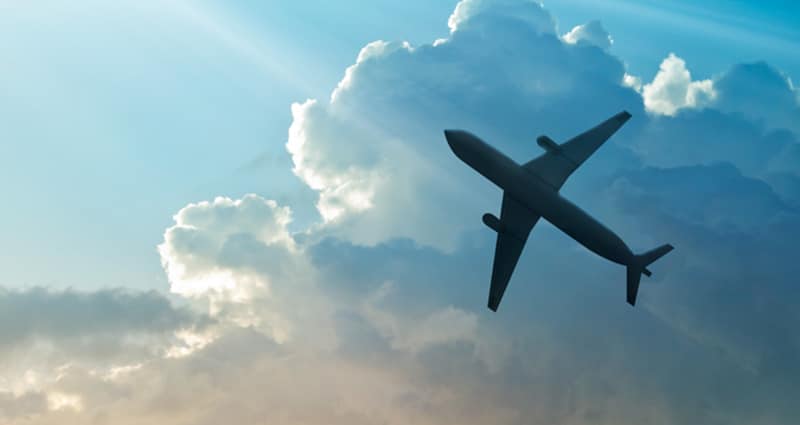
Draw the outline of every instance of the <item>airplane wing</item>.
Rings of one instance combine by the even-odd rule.
[[[497,238],[488,303],[489,309],[496,311],[527,240],[530,232],[540,217],[525,207],[519,202],[504,192],[499,223],[497,227]]]
[[[537,175],[557,191],[558,191],[570,175],[631,117],[627,111],[623,111],[600,124],[560,145],[556,143],[547,136],[540,136],[536,142],[548,152],[522,165],[525,169]]]

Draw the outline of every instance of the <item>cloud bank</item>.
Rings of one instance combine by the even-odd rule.
[[[16,386],[4,381],[0,392],[0,419],[11,424],[86,423],[323,423],[327,424],[628,423],[789,424],[800,415],[795,403],[800,377],[796,275],[800,272],[794,248],[800,229],[800,161],[797,93],[790,80],[766,64],[740,64],[709,80],[695,81],[678,55],[667,57],[657,75],[637,89],[622,60],[608,53],[610,38],[599,23],[589,23],[559,37],[554,18],[535,2],[462,0],[449,19],[450,37],[422,46],[380,41],[365,46],[329,98],[293,104],[287,147],[295,174],[317,193],[321,222],[298,234],[290,233],[291,209],[258,195],[189,204],[178,212],[158,249],[174,295],[183,308],[156,294],[23,292],[0,294],[15,318],[40,310],[42,314],[0,331],[5,356],[45,352],[16,367]],[[669,241],[678,249],[654,266],[654,278],[643,282],[640,305],[633,310],[624,303],[623,270],[593,256],[544,222],[535,229],[498,315],[484,309],[494,240],[480,224],[479,214],[499,209],[499,192],[453,157],[440,133],[443,128],[468,128],[521,162],[539,154],[534,137],[546,133],[559,142],[623,109],[635,117],[567,182],[563,192],[624,237],[636,251]]]

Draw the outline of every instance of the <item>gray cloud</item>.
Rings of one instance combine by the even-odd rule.
[[[713,104],[715,108],[724,111],[740,113],[750,119],[763,122],[773,128],[784,128],[792,130],[796,133],[800,132],[800,104],[797,91],[788,77],[775,68],[764,62],[755,62],[735,65],[714,82],[714,88],[718,93],[718,97]]]
[[[39,336],[54,338],[68,338],[83,334],[115,333],[121,331],[161,331],[175,328],[190,321],[191,316],[188,312],[175,309],[166,298],[154,291],[146,292],[133,292],[120,289],[101,290],[92,292],[64,291],[53,291],[43,288],[33,288],[21,290],[0,289],[0,322],[4,325],[0,337],[3,345],[13,344],[26,337]]]
[[[47,399],[43,394],[37,393],[27,393],[19,395],[15,395],[9,392],[0,392],[0,419],[9,420],[16,418],[27,419],[34,415],[47,411]]]
[[[125,336],[167,335],[176,330],[201,323],[202,319],[188,310],[174,307],[170,301],[157,292],[135,292],[119,289],[109,289],[90,292],[67,291],[52,291],[41,287],[22,290],[0,289],[0,352],[35,343],[39,340],[54,342],[63,350],[69,348],[90,356],[101,356],[124,350],[126,345]],[[136,345],[135,341],[129,341],[132,345]]]

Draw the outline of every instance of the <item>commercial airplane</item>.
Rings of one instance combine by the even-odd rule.
[[[570,175],[632,116],[628,112],[623,111],[595,127],[559,145],[547,136],[539,136],[536,143],[547,152],[521,166],[471,133],[460,130],[445,130],[444,134],[450,147],[457,157],[502,189],[503,195],[500,218],[488,213],[483,215],[483,222],[497,233],[497,239],[488,302],[488,306],[493,312],[497,309],[532,228],[542,217],[591,251],[609,260],[627,267],[627,302],[633,306],[636,301],[641,275],[652,276],[647,266],[672,250],[672,246],[667,244],[638,255],[634,254],[621,238],[587,213],[560,195],[559,190]]]

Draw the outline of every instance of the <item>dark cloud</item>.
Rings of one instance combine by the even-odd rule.
[[[91,337],[117,339],[126,334],[157,334],[168,333],[197,323],[198,317],[188,310],[174,307],[172,303],[160,293],[154,291],[138,292],[120,289],[110,289],[87,292],[81,292],[72,290],[56,291],[41,288],[20,289],[0,289],[0,350],[7,349],[36,338],[77,343]]]

